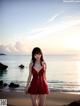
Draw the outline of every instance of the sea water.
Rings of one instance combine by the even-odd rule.
[[[50,89],[54,91],[58,91],[71,92],[80,93],[80,58],[76,57],[78,56],[70,55],[46,55],[45,54],[44,59],[47,65],[46,75],[48,83]],[[20,84],[20,85],[24,87],[26,84],[29,72],[29,64],[31,60],[31,55],[1,55],[0,58],[0,62],[6,65],[8,65],[8,66],[7,70],[2,71],[1,69],[0,72],[0,80],[2,80],[7,83],[9,84],[11,82],[16,82]],[[24,69],[21,69],[17,66],[21,65],[22,63],[25,66]]]

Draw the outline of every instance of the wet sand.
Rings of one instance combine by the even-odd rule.
[[[32,106],[31,103],[30,95],[28,94],[26,95],[24,91],[20,91],[20,92],[15,90],[5,91],[1,90],[0,93],[0,99],[3,98],[3,99],[7,99],[8,106]],[[51,91],[50,94],[47,95],[46,100],[46,105],[44,106],[63,106],[68,104],[74,101],[79,100],[80,100],[80,94],[75,94],[60,92],[55,92]]]

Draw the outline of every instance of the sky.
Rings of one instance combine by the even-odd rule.
[[[0,0],[0,53],[22,54],[30,54],[33,48],[36,47],[40,47],[45,54],[54,54],[56,53],[60,54],[68,53],[66,54],[75,53],[80,53],[80,1],[78,0]]]

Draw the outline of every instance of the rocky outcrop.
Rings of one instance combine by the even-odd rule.
[[[80,106],[80,99],[79,101],[75,101],[69,104],[69,106]]]
[[[74,101],[67,105],[63,105],[66,106],[80,106],[80,100],[76,101]]]
[[[0,88],[6,87],[8,84],[3,82],[3,80],[0,80]]]
[[[20,85],[16,83],[11,82],[10,84],[4,83],[3,80],[0,80],[0,89],[1,89],[7,86],[10,88],[16,88],[20,87]]]
[[[19,84],[16,84],[12,82],[9,84],[9,88],[16,88],[20,86]]]
[[[7,54],[1,53],[0,54],[1,55],[5,55]]]
[[[1,63],[0,64],[0,70],[5,70],[9,67],[8,66]]]
[[[19,68],[23,69],[24,67],[25,66],[21,64],[20,66],[19,64]]]

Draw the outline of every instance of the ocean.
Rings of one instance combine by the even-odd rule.
[[[67,92],[72,93],[76,93],[80,94],[80,58],[77,57],[79,56],[73,55],[46,55],[45,54],[44,59],[47,65],[46,75],[48,83],[50,90],[57,91]],[[27,81],[29,69],[28,71],[28,67],[31,59],[31,55],[0,55],[0,62],[6,65],[8,65],[8,66],[7,70],[3,71],[3,73],[0,69],[0,80],[2,80],[7,83],[9,84],[11,82],[15,82],[19,83],[21,87],[25,87]],[[22,63],[25,66],[24,69],[21,69],[17,66],[21,65]]]

